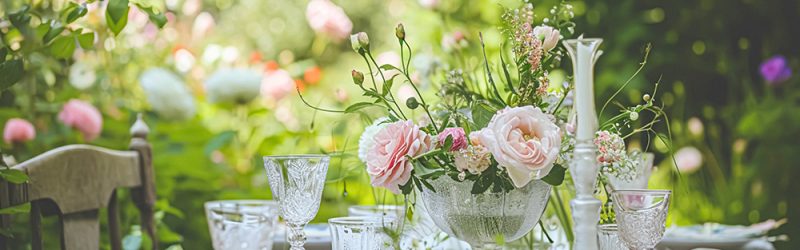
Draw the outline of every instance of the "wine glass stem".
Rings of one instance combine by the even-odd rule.
[[[303,230],[305,225],[303,224],[295,224],[287,223],[289,230],[289,234],[288,241],[291,246],[290,250],[304,250],[303,246],[306,240],[306,236]]]

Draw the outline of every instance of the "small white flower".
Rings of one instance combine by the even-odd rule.
[[[359,140],[359,144],[358,155],[359,159],[363,162],[366,162],[366,156],[369,149],[373,147],[375,143],[374,138],[377,133],[384,127],[387,125],[388,118],[384,117],[375,120],[372,125],[365,128]]]
[[[69,81],[72,86],[78,89],[83,90],[89,88],[94,85],[96,79],[96,75],[92,66],[86,63],[78,61],[70,67],[69,77]]]
[[[261,74],[254,70],[242,68],[225,68],[216,71],[209,77],[205,80],[204,85],[210,103],[245,103],[249,102],[258,96],[261,86]]]
[[[162,117],[183,120],[193,117],[195,113],[195,106],[193,97],[181,79],[170,71],[162,68],[154,68],[146,71],[140,76],[139,80],[142,87],[152,108]]]

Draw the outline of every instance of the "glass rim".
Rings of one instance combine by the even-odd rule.
[[[673,190],[661,189],[618,189],[613,191],[614,194],[647,194],[666,195],[671,195],[672,191]]]
[[[616,224],[602,224],[598,225],[598,230],[603,231],[607,231],[605,232],[612,231],[618,231],[618,225]]]
[[[231,200],[218,200],[208,201],[204,203],[204,207],[209,209],[216,207],[222,207],[224,208],[237,206],[258,207],[278,207],[279,205],[278,201],[270,200],[246,199],[235,199]],[[256,206],[249,206],[254,205]]]
[[[329,155],[321,154],[290,154],[286,155],[276,155],[262,156],[264,160],[271,159],[309,159],[314,158],[325,159],[329,159],[330,157]]]
[[[396,209],[401,210],[405,210],[405,206],[399,205],[355,205],[348,207],[348,209],[355,208],[361,209],[380,210],[392,210]]]
[[[340,217],[330,218],[328,221],[329,224],[334,225],[382,225],[385,223],[391,223],[395,221],[395,217],[384,217],[362,216],[346,216],[344,217]]]

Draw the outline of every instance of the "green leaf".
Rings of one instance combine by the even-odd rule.
[[[66,14],[67,13],[64,21],[68,24],[73,22],[77,20],[78,18],[83,17],[86,13],[87,15],[88,10],[85,4],[78,4],[71,2],[69,7],[65,9]]]
[[[5,59],[8,53],[8,52],[7,48],[3,47],[1,48],[0,49],[0,63],[2,63],[6,61]]]
[[[475,181],[471,190],[472,195],[473,194],[480,194],[485,192],[490,187],[492,183],[489,178],[491,178],[489,173],[484,173]]]
[[[393,65],[389,64],[383,64],[385,65],[381,65],[379,68],[383,70],[396,70],[400,71],[400,69]]]
[[[14,206],[1,209],[0,210],[0,215],[18,214],[27,213],[30,211],[30,203],[25,203],[23,204]]]
[[[149,20],[155,24],[160,28],[164,28],[162,27],[167,23],[167,19],[165,15],[161,12],[156,12],[154,8],[150,7],[146,7],[138,3],[136,3],[137,7],[141,10],[148,14]]]
[[[48,30],[43,37],[42,40],[44,44],[47,44],[59,35],[60,35],[65,28],[64,27],[61,23],[54,21],[50,24],[50,25]]]
[[[358,102],[347,107],[344,112],[347,113],[352,113],[362,109],[365,108],[372,106],[379,106],[375,104],[370,102]]]
[[[52,43],[50,46],[50,52],[54,57],[58,58],[63,59],[71,57],[76,47],[76,43],[73,36],[58,36]]]
[[[31,16],[27,14],[28,10],[30,9],[30,5],[23,5],[23,7],[19,9],[19,10],[8,15],[9,19],[11,22],[16,28],[21,30],[26,28],[29,23],[31,19]]]
[[[496,112],[496,111],[488,105],[483,103],[475,103],[472,108],[472,118],[474,125],[475,123],[475,128],[483,128],[487,126]]]
[[[541,179],[552,186],[558,186],[562,184],[564,180],[565,176],[566,168],[565,168],[559,164],[554,164],[553,168],[550,171],[548,175]]]
[[[424,179],[420,179],[420,182],[427,188],[434,192],[436,192],[435,188],[426,180]],[[438,172],[442,173],[445,171],[440,171]]]
[[[127,23],[129,7],[128,4],[128,0],[109,0],[108,5],[106,11],[106,22],[110,30],[116,35],[118,35],[126,25]]]
[[[397,75],[397,74],[384,82],[382,89],[382,96],[386,96],[391,90],[393,85],[393,81]]]
[[[24,65],[22,59],[14,59],[16,60],[11,60],[0,63],[0,91],[4,90],[10,87],[22,79],[24,72]]]
[[[26,182],[30,179],[29,178],[23,171],[15,169],[11,169],[10,168],[6,169],[0,169],[0,177],[1,177],[5,180],[11,183],[17,184],[21,184]]]
[[[77,34],[75,37],[79,44],[81,48],[85,49],[89,49],[93,47],[95,34],[93,33],[95,32],[88,32],[90,33]]]
[[[452,135],[448,135],[445,140],[444,145],[441,147],[445,150],[449,150],[451,149],[454,142],[454,139]]]

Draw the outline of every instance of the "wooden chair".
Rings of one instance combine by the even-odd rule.
[[[30,229],[32,233],[32,249],[38,250],[43,248],[41,216],[55,215],[59,216],[61,228],[61,248],[65,250],[94,250],[100,248],[100,235],[99,210],[107,207],[109,235],[112,249],[122,249],[118,206],[116,188],[131,188],[131,195],[140,213],[141,229],[152,239],[153,249],[158,249],[155,228],[153,207],[156,200],[151,148],[146,138],[150,130],[139,115],[131,129],[132,139],[128,151],[120,151],[87,145],[68,145],[51,150],[13,167],[23,171],[29,176],[29,183],[16,185],[5,182],[0,182],[0,208],[31,202],[30,219]],[[8,239],[0,238],[0,249],[8,249]],[[4,227],[8,227],[8,215],[2,221]]]

